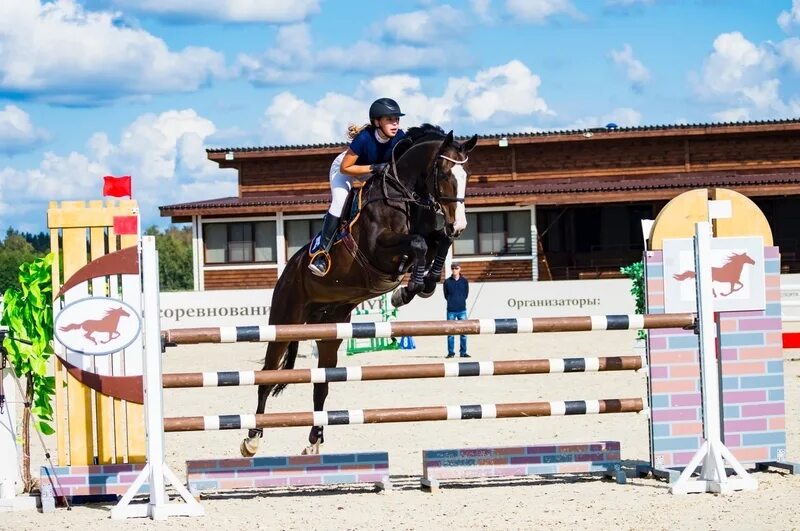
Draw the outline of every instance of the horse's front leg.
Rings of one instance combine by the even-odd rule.
[[[441,239],[437,243],[436,254],[429,270],[424,279],[424,286],[419,296],[423,298],[427,298],[434,294],[436,286],[439,282],[445,261],[453,240],[446,237]]]
[[[411,272],[411,277],[407,286],[397,289],[392,295],[391,302],[394,307],[399,307],[404,305],[411,301],[415,295],[423,290],[424,286],[427,250],[427,244],[424,238],[419,235],[411,235],[409,238],[409,246],[410,252],[413,257]]]

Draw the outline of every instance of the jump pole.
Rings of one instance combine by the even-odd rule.
[[[689,328],[695,325],[695,315],[691,313],[645,314],[518,318],[478,319],[456,321],[403,321],[352,323],[331,323],[292,325],[274,325],[204,328],[171,329],[162,332],[162,336],[168,347],[183,344],[323,340],[333,340],[357,338],[384,338],[408,336],[477,335],[623,330],[677,328]]]
[[[436,378],[566,373],[639,370],[645,365],[641,356],[610,356],[600,357],[564,358],[503,361],[488,361],[366,366],[327,368],[254,371],[238,371],[175,373],[164,374],[162,378],[163,388],[185,388],[316,383]]]

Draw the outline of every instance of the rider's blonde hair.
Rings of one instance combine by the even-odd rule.
[[[370,124],[364,124],[360,126],[353,124],[349,124],[347,131],[347,136],[349,140],[353,140],[362,130],[370,126]]]

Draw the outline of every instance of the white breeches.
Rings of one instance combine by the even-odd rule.
[[[352,177],[341,172],[340,167],[346,151],[337,156],[331,165],[329,175],[332,197],[332,201],[328,211],[332,216],[341,217],[345,202],[352,187]]]

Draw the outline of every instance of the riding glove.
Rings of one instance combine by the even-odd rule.
[[[384,173],[389,164],[390,163],[377,163],[370,166],[370,170],[372,174],[377,175]]]

